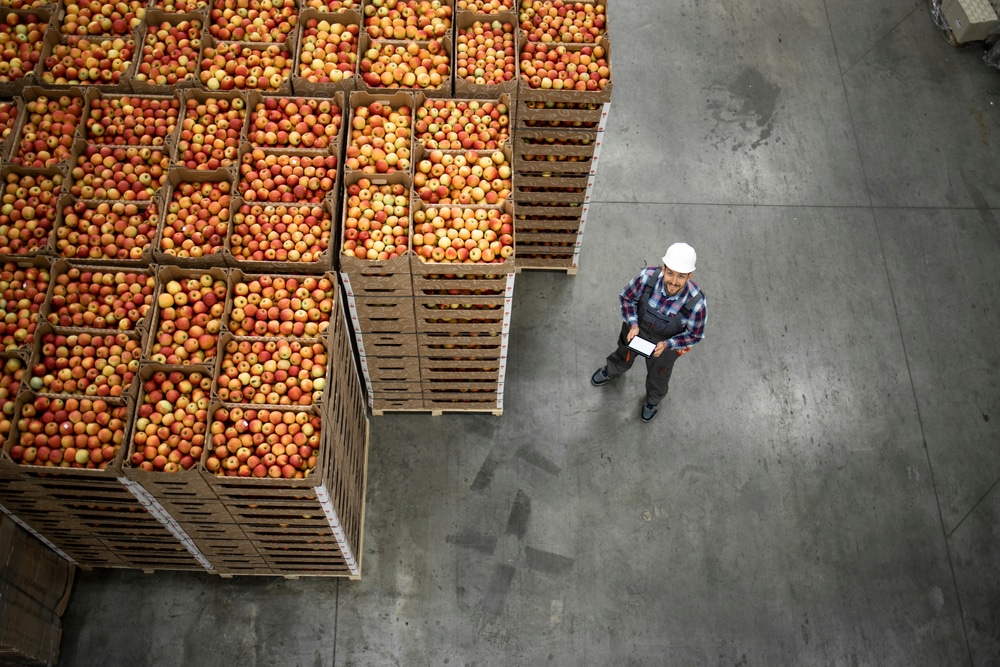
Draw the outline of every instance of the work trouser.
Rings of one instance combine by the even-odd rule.
[[[653,405],[657,405],[667,393],[673,366],[678,357],[677,351],[667,349],[658,357],[649,357],[645,359],[647,371],[645,386],[646,390],[646,401]],[[616,350],[607,359],[607,373],[611,378],[626,373],[632,366],[636,357],[642,357],[636,352],[628,348],[628,333],[631,326],[627,323],[623,323]],[[644,335],[641,330],[639,336]]]

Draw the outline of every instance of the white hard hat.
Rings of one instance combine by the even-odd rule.
[[[694,249],[686,243],[675,243],[668,248],[662,259],[663,264],[669,268],[680,273],[692,273],[695,269],[697,255]]]

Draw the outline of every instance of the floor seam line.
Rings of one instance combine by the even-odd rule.
[[[336,667],[337,640],[339,621],[339,597],[341,584],[341,580],[337,578],[336,583],[334,597],[334,607],[333,638],[331,667]]]
[[[619,205],[679,206],[719,207],[723,206],[735,208],[772,208],[835,209],[863,209],[877,211],[980,211],[980,208],[972,206],[919,206],[860,204],[761,204],[718,202],[693,202],[633,201],[602,200],[592,199],[589,203],[590,207],[596,204]],[[1000,206],[995,207],[991,206],[986,210],[995,211],[1000,211]]]
[[[987,490],[973,505],[969,510],[956,524],[947,534],[946,538],[950,539],[954,534],[963,524],[968,517],[973,514],[976,510],[993,492],[1000,484],[1000,478],[997,478],[990,486]]]
[[[842,77],[846,76],[857,64],[864,60],[867,55],[878,46],[890,35],[894,32],[906,21],[911,17],[913,13],[919,9],[920,5],[918,2],[909,13],[883,34],[876,40],[874,44],[845,70],[840,73]]]

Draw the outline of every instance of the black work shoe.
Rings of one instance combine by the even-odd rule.
[[[644,403],[640,416],[643,422],[647,423],[653,420],[657,414],[658,410],[656,405],[648,403]]]
[[[606,368],[600,368],[592,375],[591,381],[594,386],[602,386],[608,382],[612,379],[607,373]]]

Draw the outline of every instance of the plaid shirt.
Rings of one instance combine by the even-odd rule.
[[[667,350],[686,350],[703,339],[707,313],[707,297],[704,298],[683,321],[687,330],[667,340]],[[688,299],[699,294],[700,288],[690,279],[678,295],[672,297],[667,294],[663,284],[663,277],[661,273],[647,305],[666,315],[677,315]],[[623,320],[632,326],[638,323],[638,306],[646,284],[660,268],[654,266],[646,268],[635,277],[622,292],[620,297]]]

